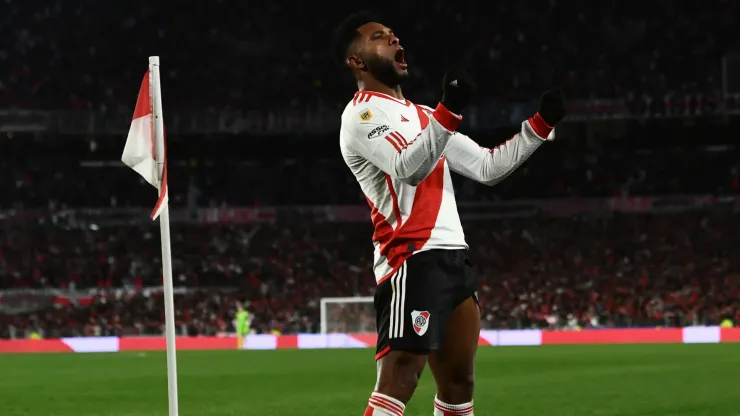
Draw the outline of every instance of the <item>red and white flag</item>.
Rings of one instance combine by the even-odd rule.
[[[166,155],[164,162],[164,168],[161,183],[159,179],[154,127],[153,107],[152,103],[151,72],[147,71],[141,85],[132,121],[121,160],[126,165],[141,175],[146,181],[159,190],[159,197],[151,215],[152,220],[156,219],[168,202],[167,172]]]

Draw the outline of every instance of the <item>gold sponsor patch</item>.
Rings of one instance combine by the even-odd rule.
[[[359,117],[361,121],[366,122],[372,119],[373,115],[369,108],[360,113]]]

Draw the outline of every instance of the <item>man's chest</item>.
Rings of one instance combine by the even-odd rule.
[[[392,108],[388,108],[386,113],[390,119],[393,130],[397,131],[409,143],[414,140],[429,123],[429,112],[424,108],[411,103],[407,106],[398,104],[393,106]]]

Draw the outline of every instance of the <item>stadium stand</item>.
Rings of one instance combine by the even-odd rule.
[[[671,214],[628,214],[562,219],[530,218],[488,220],[483,227],[466,227],[474,259],[482,282],[480,293],[486,328],[541,328],[577,325],[584,327],[679,326],[694,324],[717,324],[722,318],[740,319],[740,262],[731,250],[739,243],[737,234],[724,231],[740,226],[736,212],[698,212]],[[296,227],[264,224],[255,234],[250,226],[178,226],[173,236],[176,285],[194,289],[177,297],[179,328],[185,333],[206,335],[230,330],[235,301],[247,301],[255,316],[254,328],[261,333],[276,328],[286,333],[318,331],[319,298],[330,296],[372,295],[374,280],[369,268],[371,251],[367,241],[372,231],[367,224],[306,224]],[[143,226],[74,230],[38,226],[2,230],[0,284],[5,288],[98,288],[104,294],[75,300],[46,299],[49,307],[15,315],[7,315],[2,318],[3,337],[37,328],[48,336],[160,334],[163,326],[163,305],[159,296],[135,289],[156,286],[159,244],[154,230]],[[372,310],[363,309],[364,317],[342,317],[347,320],[365,319],[372,329]]]
[[[134,57],[157,51],[169,63],[165,74],[168,108],[208,106],[214,109],[241,109],[306,105],[343,106],[353,92],[351,83],[336,83],[336,69],[328,55],[328,39],[334,24],[354,6],[319,8],[310,3],[284,5],[276,3],[252,4],[214,1],[206,8],[180,13],[174,19],[167,13],[177,2],[165,1],[134,7],[128,3],[104,4],[96,0],[46,2],[43,8],[23,0],[8,0],[0,17],[0,30],[13,35],[0,39],[0,108],[129,110],[143,72]],[[449,63],[468,57],[484,97],[502,97],[507,100],[529,100],[554,83],[563,83],[569,97],[594,98],[694,93],[718,96],[721,85],[720,59],[740,36],[738,3],[730,0],[699,3],[663,0],[638,9],[623,6],[622,2],[548,1],[527,0],[493,5],[482,13],[479,2],[467,0],[452,3],[438,0],[425,3],[425,19],[418,21],[413,1],[401,0],[393,10],[391,23],[405,45],[416,75],[407,92],[419,102],[435,102],[442,71]],[[442,63],[436,49],[455,51],[446,55]],[[434,49],[428,46],[430,35],[434,40]]]
[[[553,84],[562,84],[576,111],[549,146],[497,187],[488,189],[456,177],[456,190],[469,243],[480,278],[484,328],[549,328],[714,325],[727,318],[740,323],[740,260],[731,252],[738,244],[738,196],[740,192],[740,160],[734,139],[740,132],[737,117],[739,88],[729,91],[721,60],[739,46],[738,1],[691,2],[657,1],[637,12],[619,2],[516,1],[491,4],[492,10],[476,13],[480,1],[426,2],[429,17],[405,28],[399,25],[415,11],[409,0],[399,1],[394,28],[406,46],[414,72],[406,94],[421,103],[436,102],[442,70],[453,61],[468,59],[479,87],[475,105],[482,110],[464,123],[471,136],[491,147],[511,136],[512,123],[527,115],[527,103]],[[353,93],[351,82],[339,83],[327,49],[331,27],[347,11],[322,9],[317,20],[315,4],[266,2],[245,4],[218,0],[207,8],[162,20],[171,2],[141,3],[54,0],[41,7],[30,1],[5,0],[0,18],[0,49],[0,224],[0,338],[22,338],[37,330],[45,337],[162,334],[164,317],[159,285],[160,249],[156,228],[144,221],[154,194],[118,162],[126,132],[99,119],[121,115],[128,124],[143,70],[140,58],[156,51],[165,61],[163,76],[167,111],[197,111],[210,120],[233,111],[280,112],[325,109],[334,117]],[[236,302],[245,302],[253,313],[255,332],[318,332],[319,299],[327,296],[372,296],[370,229],[365,201],[336,150],[336,116],[315,132],[260,132],[267,140],[246,128],[184,128],[180,117],[170,141],[174,260],[178,334],[203,335],[231,332]],[[373,316],[367,308],[342,308],[332,319],[372,330]],[[441,62],[435,49],[455,50]],[[15,122],[27,110],[43,115]]]

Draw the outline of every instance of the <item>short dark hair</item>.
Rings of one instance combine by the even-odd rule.
[[[358,28],[370,22],[379,22],[378,17],[373,13],[369,11],[361,11],[352,14],[345,18],[335,29],[332,42],[332,54],[337,64],[342,67],[346,66],[346,59],[348,55],[349,48],[359,35]]]

